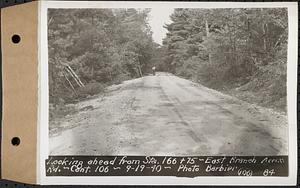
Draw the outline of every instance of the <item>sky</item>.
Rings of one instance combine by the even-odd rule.
[[[167,30],[162,26],[166,23],[170,23],[171,21],[169,16],[173,13],[174,9],[172,8],[167,8],[163,7],[165,8],[152,8],[150,14],[149,23],[153,32],[153,39],[156,43],[161,44],[162,44],[162,39],[166,36]]]

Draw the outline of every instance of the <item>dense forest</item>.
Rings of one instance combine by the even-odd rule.
[[[286,74],[288,25],[286,9],[255,9],[175,9],[171,17],[172,23],[164,25],[168,32],[166,37],[163,41],[163,46],[153,42],[151,29],[148,23],[150,9],[48,9],[49,87],[49,96],[50,104],[62,104],[75,102],[79,100],[102,92],[106,86],[120,83],[125,80],[144,76],[151,72],[151,67],[155,65],[158,71],[163,71],[198,82],[206,86],[235,96],[244,100],[285,111],[286,105]]]
[[[49,70],[49,95],[50,103],[69,103],[99,93],[108,85],[119,83],[125,80],[142,76],[151,70],[152,58],[158,44],[153,42],[151,29],[148,24],[148,19],[149,9],[144,9],[140,10],[134,9],[49,9],[48,14],[48,36]]]
[[[286,9],[255,9],[176,9],[171,16],[172,23],[165,26],[168,32],[161,49],[164,53],[162,57],[165,60],[158,64],[160,70],[171,72],[175,74],[195,81],[212,88],[226,92],[248,101],[258,103],[264,106],[285,110],[286,104],[286,75],[287,53],[288,22]]]

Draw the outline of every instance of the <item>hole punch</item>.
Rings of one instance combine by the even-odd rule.
[[[16,44],[20,42],[21,41],[21,37],[18,35],[16,34],[12,36],[12,42]]]
[[[11,141],[11,144],[14,146],[18,146],[20,143],[20,138],[18,137],[13,137]]]

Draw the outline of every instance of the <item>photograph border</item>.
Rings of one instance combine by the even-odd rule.
[[[40,1],[39,30],[39,90],[38,139],[39,141],[37,154],[38,160],[37,170],[38,178],[38,183],[43,184],[59,185],[60,184],[66,185],[70,184],[79,185],[85,184],[92,185],[295,185],[297,180],[297,88],[297,70],[298,66],[297,62],[298,54],[298,7],[297,2],[149,2],[145,1],[129,2],[114,1],[108,2],[104,1],[100,2],[90,1],[91,2],[81,1]],[[288,47],[287,80],[287,96],[289,135],[288,142],[289,152],[289,177],[218,177],[214,176],[208,177],[198,177],[192,178],[145,176],[143,177],[131,176],[103,177],[105,176],[89,177],[46,177],[45,166],[45,161],[48,157],[49,153],[48,120],[48,103],[49,99],[48,92],[48,52],[47,19],[47,9],[50,8],[140,8],[165,7],[180,8],[288,8],[288,18],[289,22],[288,35]]]

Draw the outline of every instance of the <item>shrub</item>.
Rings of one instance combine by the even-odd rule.
[[[124,74],[119,74],[118,76],[117,74],[113,81],[113,84],[121,84],[123,81],[131,79],[130,75]]]
[[[72,104],[67,104],[61,103],[57,104],[49,103],[49,115],[50,119],[55,118],[61,118],[65,116],[76,112],[75,106]]]
[[[82,87],[77,90],[77,97],[75,98],[79,99],[86,98],[86,97],[95,95],[100,93],[104,91],[105,87],[105,85],[100,83],[88,83],[90,84],[86,84],[85,87]]]

